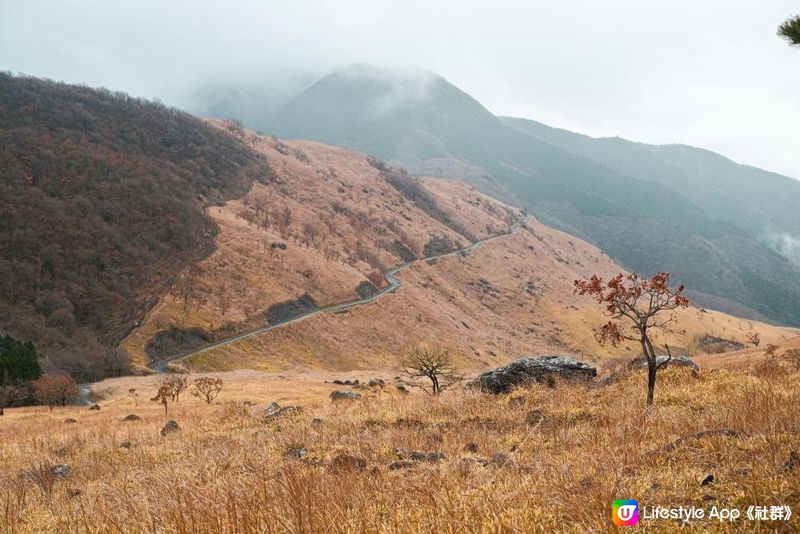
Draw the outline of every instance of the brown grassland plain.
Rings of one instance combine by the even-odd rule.
[[[644,375],[637,373],[603,389],[559,383],[555,389],[537,386],[497,397],[455,389],[433,399],[418,392],[403,396],[384,372],[385,387],[361,388],[362,401],[332,404],[327,395],[337,387],[325,380],[355,378],[356,374],[287,373],[282,375],[248,371],[221,373],[226,388],[210,406],[186,394],[164,414],[162,407],[146,400],[154,393],[153,377],[112,379],[94,386],[102,410],[89,412],[85,407],[10,409],[0,420],[0,524],[9,532],[611,532],[610,505],[615,498],[634,498],[642,505],[727,506],[744,510],[750,505],[791,505],[796,515],[788,522],[702,521],[689,524],[691,530],[797,532],[800,509],[800,466],[787,462],[800,448],[800,372],[788,362],[753,350],[748,361],[729,369],[707,364],[698,375],[674,368],[661,371],[653,411],[644,411]],[[71,477],[19,479],[23,471],[69,463]],[[268,422],[262,408],[273,399],[284,406],[300,405],[303,411]],[[672,448],[667,445],[703,430],[732,429],[738,434],[687,439]],[[680,531],[677,521],[640,521],[640,527],[661,531]],[[168,418],[178,421],[181,431],[162,437],[158,432]],[[400,449],[445,455],[415,461]],[[127,394],[132,387],[142,393],[138,407]],[[334,458],[344,454],[365,460],[363,465]],[[304,448],[305,458],[292,458],[288,451]],[[122,422],[131,413],[141,416],[140,421]],[[700,484],[711,473],[714,483]]]

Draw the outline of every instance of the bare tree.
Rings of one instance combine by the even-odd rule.
[[[221,378],[207,377],[199,377],[192,382],[192,387],[191,394],[194,396],[203,400],[208,404],[209,404],[216,398],[223,388],[223,381]]]
[[[640,343],[643,355],[648,362],[648,383],[647,406],[653,405],[657,369],[668,362],[671,357],[660,365],[657,364],[657,356],[650,335],[651,330],[656,329],[670,331],[669,325],[677,320],[672,310],[689,307],[689,301],[683,294],[685,289],[682,285],[673,290],[669,286],[670,273],[661,272],[649,279],[639,277],[634,273],[627,275],[620,274],[605,283],[596,275],[589,280],[575,280],[575,293],[592,296],[603,306],[610,320],[596,331],[596,337],[599,343],[611,342],[614,347],[623,340],[636,341]],[[625,335],[623,328],[618,321],[626,321],[634,336]],[[665,318],[663,312],[671,312]]]
[[[751,332],[746,335],[746,340],[755,347],[758,347],[760,343],[760,334],[757,332]]]
[[[128,395],[127,395],[134,403],[136,407],[138,407],[139,395],[136,389],[132,388],[128,390]]]
[[[292,222],[292,212],[289,207],[285,205],[277,211],[275,215],[275,223],[277,227],[282,238],[285,239],[288,237],[289,232],[289,228]]]
[[[34,397],[40,404],[47,405],[52,412],[53,406],[65,406],[68,402],[77,398],[80,393],[79,389],[73,378],[69,375],[64,373],[58,374],[46,374],[32,382]]]
[[[306,222],[302,224],[302,233],[304,240],[304,244],[307,246],[316,245],[320,232],[319,227],[312,223]]]
[[[408,379],[405,383],[412,387],[416,387],[432,395],[438,395],[443,391],[458,382],[461,378],[456,372],[449,351],[422,343],[403,352],[400,357],[401,369]]]
[[[4,409],[19,402],[25,397],[25,393],[24,389],[16,385],[10,383],[0,384],[0,416],[4,415]]]
[[[191,265],[188,270],[181,274],[171,288],[170,292],[176,299],[180,301],[184,315],[188,315],[192,308],[200,303],[200,299],[196,280],[203,273],[198,265]]]
[[[122,374],[130,369],[131,361],[131,357],[125,350],[114,347],[108,347],[103,353],[103,361],[106,373],[109,376],[121,376]]]
[[[168,405],[172,398],[172,390],[170,386],[166,385],[159,385],[156,395],[151,400],[151,401],[159,403],[163,405],[166,415],[168,412]]]

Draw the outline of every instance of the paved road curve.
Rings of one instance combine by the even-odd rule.
[[[518,233],[521,223],[515,223],[508,233],[494,236],[475,242],[469,246],[452,252],[420,258],[391,269],[383,274],[389,284],[375,294],[367,297],[323,307],[296,317],[238,334],[209,344],[200,348],[176,354],[154,363],[151,368],[158,373],[164,373],[167,365],[173,362],[178,362],[193,356],[255,336],[322,314],[339,312],[359,306],[366,305],[394,292],[402,285],[402,281],[396,276],[401,272],[416,264],[460,254],[465,254],[488,242],[509,237]],[[88,399],[92,384],[80,384],[81,401],[89,405]]]

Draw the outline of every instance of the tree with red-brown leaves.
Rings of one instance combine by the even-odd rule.
[[[659,365],[657,361],[657,356],[650,335],[651,329],[671,330],[670,325],[678,320],[672,310],[689,307],[689,301],[684,295],[685,287],[681,285],[674,289],[670,288],[669,283],[670,273],[660,272],[649,279],[643,278],[634,273],[627,275],[620,274],[605,282],[596,275],[587,280],[575,280],[575,293],[592,296],[601,304],[605,306],[605,311],[610,320],[596,330],[596,338],[601,345],[609,342],[614,346],[624,340],[638,341],[648,364],[648,383],[647,406],[653,405],[657,369],[667,363],[669,359]],[[621,323],[628,323],[628,329]],[[632,335],[625,334],[627,329]]]
[[[80,393],[78,386],[72,377],[67,374],[62,373],[60,374],[44,374],[32,383],[34,397],[40,404],[47,405],[52,412],[53,406],[64,406],[69,402],[77,398]]]
[[[150,400],[163,405],[166,415],[168,412],[168,404],[172,401],[173,397],[173,391],[171,386],[164,384],[160,384],[157,391],[156,395]]]

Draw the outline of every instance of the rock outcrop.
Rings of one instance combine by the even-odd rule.
[[[517,387],[535,383],[553,384],[555,380],[580,381],[588,381],[597,376],[597,369],[582,362],[562,356],[552,355],[522,358],[494,370],[483,373],[467,384],[468,388],[475,389],[495,394],[506,393]]]

